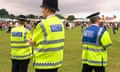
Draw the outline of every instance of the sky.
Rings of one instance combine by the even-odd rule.
[[[57,13],[61,14],[65,16],[70,15],[75,15],[77,17],[84,17],[88,16],[88,15],[98,11],[102,14],[100,15],[110,16],[117,15],[117,17],[120,17],[120,1],[118,0],[59,0],[59,6],[60,12]],[[6,11],[9,11],[10,14],[16,14],[14,15],[25,14],[25,15],[30,14],[41,15],[40,5],[42,4],[42,0],[0,0],[0,8],[4,8],[8,10]]]

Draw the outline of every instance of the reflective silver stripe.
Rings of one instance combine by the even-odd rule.
[[[40,26],[44,35],[44,43],[47,43],[47,33],[45,28],[43,24],[41,23],[39,23]]]
[[[26,55],[20,56],[13,56],[12,54],[12,58],[25,58],[33,55],[31,53]]]
[[[54,66],[62,64],[62,61],[54,63],[34,63],[34,66]]]
[[[101,33],[102,33],[103,29],[102,27],[101,27],[98,32],[97,36],[96,45],[100,45],[99,44],[100,41],[99,41]]]
[[[31,47],[29,45],[27,46],[11,46],[11,48],[26,48]]]
[[[27,43],[27,39],[26,41],[11,41],[11,43]]]
[[[26,35],[28,31],[27,27],[26,29],[25,27],[24,38],[25,43],[26,41]]]
[[[45,42],[44,41],[39,43],[39,44],[36,45],[43,44],[52,44],[64,42],[64,39],[60,39],[58,40],[52,40]]]
[[[82,43],[87,45],[88,45],[88,44],[97,46],[101,46],[100,45],[96,45],[96,43],[84,42]]]
[[[107,48],[113,44],[109,44],[102,47]]]
[[[58,51],[63,49],[65,47],[63,46],[59,47],[53,48],[41,49],[43,48],[35,48],[35,51],[41,52],[45,52],[54,51]]]
[[[85,62],[97,64],[107,64],[109,62],[105,61],[95,61],[84,59],[81,60],[84,62]]]
[[[85,47],[82,48],[85,50],[87,50],[97,52],[102,52],[106,50],[102,49],[96,49]]]

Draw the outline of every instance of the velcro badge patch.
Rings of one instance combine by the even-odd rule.
[[[22,37],[22,32],[12,32],[12,36],[21,37]]]
[[[55,24],[57,25],[53,25],[49,26],[51,27],[51,32],[58,32],[62,31],[62,25],[60,24]]]

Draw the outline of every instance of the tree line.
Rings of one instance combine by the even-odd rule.
[[[11,14],[6,9],[0,9],[0,18],[10,18],[10,19],[14,19],[20,15],[17,16],[13,14]],[[35,18],[39,16],[34,15],[34,14],[29,14],[29,15],[26,15],[27,18]],[[24,16],[25,16],[25,15]]]
[[[5,18],[14,19],[20,15],[16,16],[15,14],[11,14],[5,9],[0,9],[0,18]],[[29,14],[27,15],[23,15],[27,17],[25,18],[29,18],[33,19],[41,17],[42,16],[37,16],[33,14]],[[70,21],[74,20],[75,18],[75,16],[73,15],[69,15],[66,19]],[[57,16],[61,19],[65,19],[64,18],[62,15],[58,14],[55,15]]]

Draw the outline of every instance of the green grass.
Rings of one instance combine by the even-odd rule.
[[[65,47],[64,54],[64,60],[62,68],[59,69],[59,72],[81,72],[81,66],[82,68],[81,61],[81,53],[82,55],[81,51],[82,53],[81,48],[81,39],[82,33],[80,28],[78,27],[72,30],[67,30],[66,33]],[[5,31],[0,31],[0,72],[11,72],[11,68],[10,53],[10,39],[9,35],[10,35],[9,33],[5,33]],[[109,64],[107,68],[107,72],[120,72],[120,56],[119,58],[120,54],[120,41],[117,40],[120,39],[120,29],[116,35],[113,35],[112,31],[110,30],[108,30],[110,34],[111,38],[111,39],[113,43],[112,47],[110,47],[109,52]],[[29,72],[33,72],[32,63],[30,63],[29,68]]]

